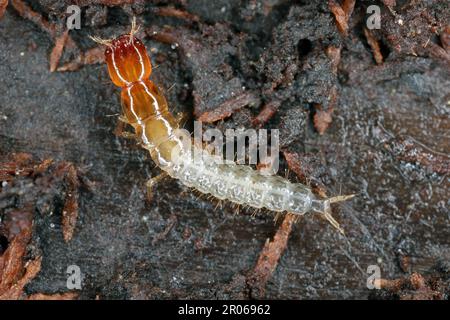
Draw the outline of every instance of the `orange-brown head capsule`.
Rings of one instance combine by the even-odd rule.
[[[113,83],[120,87],[125,87],[134,82],[147,79],[151,75],[152,66],[145,47],[142,41],[130,34],[126,34],[114,39],[105,51],[105,59],[108,66],[109,74]]]

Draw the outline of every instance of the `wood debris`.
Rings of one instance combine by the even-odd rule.
[[[447,26],[446,26],[440,35],[440,39],[442,47],[446,50],[446,52],[450,54],[450,25],[449,25]]]
[[[445,296],[440,287],[440,280],[433,278],[426,278],[418,273],[412,273],[409,277],[392,280],[384,279],[374,279],[374,285],[395,295],[401,300],[444,300]]]
[[[170,232],[177,222],[177,216],[174,214],[173,214],[169,217],[167,226],[164,229],[164,230],[156,235],[155,236],[152,241],[152,245],[154,245],[158,242],[165,239],[167,236],[169,232]]]
[[[73,164],[65,162],[60,165],[57,171],[60,174],[65,174],[65,179],[67,182],[67,186],[66,197],[62,214],[62,220],[63,236],[66,243],[72,239],[76,224],[78,216],[78,210],[79,194],[80,182],[77,170]]]
[[[328,4],[331,11],[334,14],[339,32],[344,35],[347,35],[349,26],[348,25],[349,20],[354,8],[355,0],[344,0],[342,6],[335,0],[329,0]]]
[[[68,292],[64,293],[48,294],[38,293],[29,295],[26,299],[27,300],[74,300],[78,298],[79,294],[75,292]]]
[[[56,70],[63,52],[65,44],[66,44],[69,34],[69,30],[65,30],[61,35],[56,38],[55,45],[51,52],[49,62],[50,60],[50,72],[54,72]]]
[[[314,126],[319,134],[322,135],[326,130],[332,122],[332,119],[331,114],[332,116],[333,109],[326,110],[326,111],[322,110],[322,109],[321,105],[317,104],[315,104],[315,113],[313,117]]]
[[[25,285],[29,283],[37,274],[40,270],[42,258],[38,257],[33,260],[25,261],[24,257],[27,252],[27,246],[31,238],[32,231],[31,220],[28,225],[16,235],[13,238],[4,254],[0,256],[0,300],[15,300],[23,298]]]
[[[8,0],[0,0],[0,17],[1,19],[4,14],[8,5]]]
[[[312,176],[312,170],[309,165],[307,159],[305,161],[306,155],[299,156],[299,154],[285,150],[284,149],[283,154],[290,170],[291,170],[295,173],[302,183],[310,185],[314,192],[323,198],[327,197],[326,193],[326,189],[324,185],[318,180]]]
[[[337,87],[333,86],[329,94],[329,100],[327,108],[328,109],[324,109],[322,105],[316,103],[313,105],[314,109],[313,118],[314,127],[320,135],[323,135],[328,128],[332,122],[332,116],[335,106],[337,102]]]
[[[40,184],[32,187],[37,188],[36,197],[39,197],[39,192],[44,193],[51,189],[54,184],[62,181],[65,185],[66,183],[64,205],[62,213],[62,223],[63,235],[66,242],[72,239],[78,215],[78,211],[79,191],[80,187],[86,185],[89,189],[89,182],[81,179],[81,174],[71,162],[61,162],[54,165],[52,159],[47,159],[37,164],[34,162],[29,154],[20,153],[12,155],[10,160],[0,164],[0,180],[9,183],[13,182],[18,177],[28,177],[32,179],[38,176],[42,176]],[[30,204],[31,207],[35,204]]]
[[[83,66],[86,65],[102,63],[104,62],[104,47],[98,46],[88,50],[85,52],[81,52],[78,57],[71,61],[63,65],[56,70],[60,72],[71,71],[75,71],[79,69]]]
[[[257,262],[254,268],[247,278],[247,285],[250,290],[250,297],[253,298],[260,299],[264,297],[265,287],[276,268],[280,259],[286,248],[290,233],[291,233],[293,225],[297,218],[297,216],[290,214],[286,214],[279,228],[274,236],[271,242],[268,238],[260,254]]]
[[[213,110],[206,111],[198,116],[198,120],[206,123],[210,123],[222,120],[232,115],[235,111],[239,110],[248,105],[258,104],[260,100],[257,96],[250,92],[244,92],[236,96],[227,100]]]
[[[171,6],[167,6],[169,7],[156,7],[151,10],[156,14],[160,16],[171,17],[179,18],[180,19],[193,22],[197,22],[199,21],[199,17],[186,11],[175,8]]]
[[[52,50],[50,57],[50,71],[52,72],[56,70],[60,58],[65,47],[72,49],[78,48],[76,44],[71,37],[67,34],[68,30],[67,30],[61,34],[58,33],[59,29],[57,25],[52,23],[45,19],[42,15],[35,11],[22,0],[11,0],[11,4],[18,13],[21,16],[25,19],[32,21],[34,23],[44,31],[48,33],[55,43],[55,46]]]
[[[370,47],[371,47],[374,57],[375,60],[377,64],[382,64],[383,62],[383,57],[381,51],[380,46],[377,40],[373,35],[371,31],[366,28],[364,28],[364,34]]]
[[[259,114],[252,120],[252,124],[256,127],[261,127],[271,119],[274,115],[280,106],[281,105],[281,101],[277,100],[273,100],[265,104],[262,108]]]

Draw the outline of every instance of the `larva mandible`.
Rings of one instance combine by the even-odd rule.
[[[200,146],[194,145],[193,150],[185,145],[176,134],[180,122],[169,112],[166,99],[156,85],[149,78],[153,69],[145,47],[142,41],[135,37],[136,29],[134,18],[131,32],[120,36],[112,40],[108,40],[92,37],[93,40],[106,46],[105,53],[105,59],[110,77],[114,84],[122,89],[121,97],[124,120],[134,128],[136,135],[141,141],[142,146],[149,151],[154,162],[166,173],[173,178],[180,180],[184,185],[194,188],[205,194],[210,194],[221,200],[228,200],[238,204],[246,205],[257,209],[265,208],[275,212],[289,212],[296,215],[303,215],[308,212],[314,212],[322,214],[334,227],[343,232],[338,223],[331,215],[330,203],[345,201],[353,196],[339,196],[326,199],[319,199],[315,197],[310,188],[302,184],[290,182],[279,176],[270,176],[264,175],[248,166],[226,163],[218,163],[215,158]],[[201,154],[201,157],[192,157],[192,151],[196,154]]]

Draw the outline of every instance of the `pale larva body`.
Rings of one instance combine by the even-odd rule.
[[[294,184],[281,177],[264,175],[248,166],[231,163],[221,163],[219,159],[211,155],[206,151],[195,146],[194,151],[202,156],[192,156],[190,152],[183,149],[179,156],[180,161],[171,162],[161,168],[174,178],[179,180],[185,185],[206,194],[210,194],[220,200],[227,200],[240,205],[244,205],[259,209],[263,208],[277,212],[289,212],[300,215],[313,210],[313,204],[316,210],[320,208],[320,200],[316,200],[310,189],[301,184]]]

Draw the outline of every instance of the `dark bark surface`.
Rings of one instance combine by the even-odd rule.
[[[95,45],[86,36],[114,37],[129,30],[130,16],[136,15],[141,26],[141,34],[155,66],[151,79],[163,88],[173,112],[185,111],[191,116],[185,127],[192,129],[192,119],[200,118],[209,123],[204,127],[229,128],[280,128],[281,160],[280,176],[292,165],[282,154],[294,154],[305,176],[288,175],[292,181],[309,180],[329,195],[356,193],[357,197],[334,208],[334,214],[346,233],[345,238],[318,216],[308,214],[293,225],[286,248],[265,288],[264,298],[300,299],[402,297],[397,291],[374,296],[366,286],[368,265],[379,265],[383,279],[397,279],[415,272],[439,282],[438,291],[448,298],[450,249],[449,173],[450,169],[450,54],[448,42],[450,11],[447,1],[399,1],[391,8],[378,1],[381,11],[381,30],[364,31],[368,1],[358,1],[348,21],[348,34],[340,33],[327,1],[193,1],[151,1],[130,5],[107,5],[109,1],[79,1],[83,11],[82,29],[70,31],[60,63],[60,67]],[[57,36],[64,32],[65,9],[70,1],[29,1],[30,7],[56,26],[55,36],[17,13],[11,2],[0,22],[0,153],[3,162],[13,153],[30,153],[36,163],[51,157],[56,162],[72,162],[94,186],[80,190],[78,216],[72,240],[65,242],[62,230],[63,203],[70,182],[40,183],[35,177],[22,176],[0,187],[0,232],[4,232],[0,254],[9,246],[6,225],[25,204],[33,203],[33,231],[27,256],[42,256],[41,271],[25,288],[26,294],[67,292],[67,266],[79,265],[83,276],[80,298],[250,298],[255,296],[248,282],[266,240],[274,235],[279,227],[272,215],[264,212],[254,216],[244,208],[238,216],[230,205],[219,206],[170,179],[157,185],[152,203],[146,200],[145,181],[159,172],[146,152],[134,142],[114,135],[120,106],[119,91],[110,82],[104,64],[85,65],[73,72],[49,72],[49,58]],[[166,8],[174,8],[184,15],[165,12]]]

